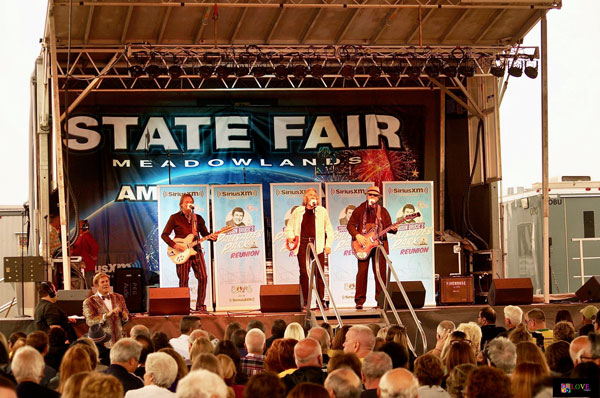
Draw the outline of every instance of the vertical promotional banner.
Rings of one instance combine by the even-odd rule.
[[[273,278],[274,284],[295,284],[299,283],[299,274],[297,258],[292,251],[289,251],[286,246],[285,228],[292,211],[298,206],[302,206],[303,196],[308,188],[315,188],[321,198],[321,183],[270,183],[271,197],[271,213],[272,235],[273,271]]]
[[[433,182],[383,182],[384,204],[391,216],[393,222],[400,222],[397,233],[388,235],[390,251],[389,256],[399,277],[403,281],[422,281],[426,290],[425,305],[435,305],[434,264]]]
[[[239,310],[256,309],[260,307],[260,285],[266,283],[264,228],[262,184],[212,185],[213,222],[216,230],[228,225],[234,226],[232,230],[226,234],[220,235],[214,246],[216,303],[219,310]]]
[[[207,228],[211,231],[209,216],[209,185],[160,185],[157,187],[158,201],[158,218],[159,262],[160,287],[179,287],[179,280],[176,273],[176,265],[167,255],[167,244],[162,240],[160,236],[171,215],[180,211],[179,202],[182,194],[189,193],[194,198],[195,209],[195,213],[203,217],[206,223]],[[201,244],[207,269],[208,281],[207,285],[206,302],[207,307],[211,307],[212,299],[211,258],[209,249],[209,241],[206,241]],[[195,308],[198,282],[190,269],[189,283],[191,304],[189,308]]]
[[[355,285],[358,267],[356,258],[353,254],[351,246],[351,237],[347,230],[347,224],[355,208],[366,200],[365,191],[374,184],[368,182],[341,182],[337,183],[326,183],[326,198],[327,208],[334,232],[334,241],[329,261],[330,286],[336,305],[340,307],[354,307]],[[366,306],[372,306],[376,304],[374,297],[374,278],[370,270],[369,274]]]

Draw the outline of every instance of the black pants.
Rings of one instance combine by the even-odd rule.
[[[301,239],[299,249],[297,256],[299,268],[299,279],[303,297],[303,304],[307,305],[308,292],[309,286],[308,275],[306,265],[306,249],[308,242]],[[317,290],[321,300],[323,299],[324,293],[324,284],[323,279],[318,271],[316,265],[314,270],[316,282]],[[324,252],[317,254],[322,267],[324,263]]]
[[[363,305],[366,300],[367,282],[368,278],[369,262],[372,262],[372,268],[375,279],[375,299],[376,301],[382,289],[376,276],[375,257],[376,250],[372,249],[368,257],[364,260],[358,260],[358,269],[356,279],[356,284],[355,301],[356,305]],[[379,265],[380,273],[384,283],[386,280],[386,272],[387,268],[384,256],[380,253],[379,260]]]

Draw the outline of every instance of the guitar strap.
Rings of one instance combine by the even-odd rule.
[[[377,204],[376,205],[376,213],[375,228],[375,232],[377,235],[380,229],[381,227],[382,229],[381,220],[381,206]],[[365,211],[363,212],[362,229],[362,234],[368,233],[367,228],[367,215],[369,207],[367,202],[366,206],[365,207]]]

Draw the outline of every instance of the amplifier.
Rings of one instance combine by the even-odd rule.
[[[474,302],[473,276],[469,276],[467,277],[454,277],[440,278],[440,304],[470,304]]]

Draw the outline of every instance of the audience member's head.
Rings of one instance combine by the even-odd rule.
[[[334,350],[343,350],[344,346],[343,347],[346,337],[346,335],[351,326],[349,325],[345,325],[340,328],[336,332],[332,341],[331,349]]]
[[[530,341],[532,340],[532,335],[527,329],[525,324],[521,323],[515,327],[508,333],[508,337],[511,342],[516,345],[521,342]]]
[[[518,363],[512,375],[512,385],[513,393],[515,398],[527,398],[532,396],[534,386],[545,377],[549,376],[549,372],[546,371],[543,366],[537,363],[529,362],[525,362],[521,363]]]
[[[535,308],[527,311],[526,321],[526,325],[529,331],[533,332],[540,329],[546,329],[546,322],[545,315],[544,311],[539,308]]]
[[[383,352],[389,355],[392,360],[393,366],[394,369],[403,367],[406,368],[409,360],[409,356],[407,348],[397,343],[392,342],[388,342],[383,344],[379,347],[379,351]]]
[[[192,345],[190,352],[190,360],[192,363],[196,356],[203,353],[210,353],[210,354],[214,353],[214,347],[210,341],[206,338],[202,337],[196,339]]]
[[[467,379],[465,397],[470,398],[510,398],[513,396],[511,386],[511,382],[508,376],[501,370],[487,366],[480,366],[482,367],[475,368],[469,375]]]
[[[102,373],[96,372],[92,372],[82,381],[79,398],[123,398],[124,394],[123,385],[116,377]]]
[[[216,356],[216,357],[220,364],[223,376],[224,381],[228,386],[232,386],[234,384],[237,374],[237,369],[235,364],[232,359],[228,356],[224,354],[220,354]]]
[[[79,346],[85,350],[89,357],[92,370],[95,370],[98,364],[99,358],[99,353],[98,348],[94,342],[88,338],[83,338],[83,337],[76,340],[71,346]]]
[[[209,342],[211,339],[210,335],[207,331],[200,329],[196,329],[190,333],[188,340],[189,341],[190,349],[195,341],[200,338],[204,338],[208,340]]]
[[[136,341],[142,345],[142,350],[140,356],[139,363],[141,364],[145,364],[146,359],[149,354],[155,352],[154,344],[153,344],[152,340],[145,335],[141,334],[140,334],[133,338]]]
[[[244,348],[246,332],[244,329],[239,329],[234,331],[231,337],[231,340],[234,345],[238,350],[238,351],[242,351]]]
[[[471,343],[469,343],[475,354],[479,353],[482,335],[480,326],[474,322],[470,322],[466,323],[459,324],[457,328],[458,331],[463,331],[466,335],[467,339]]]
[[[67,340],[68,338],[66,333],[63,328],[59,327],[52,327],[48,332],[49,346],[52,347],[62,346],[66,345]]]
[[[320,367],[322,366],[322,354],[321,350],[320,345],[316,340],[309,338],[305,338],[297,343],[294,348],[294,355],[297,368],[313,366]]]
[[[494,309],[490,306],[484,308],[479,312],[478,317],[478,322],[479,326],[491,325],[495,325],[496,321],[496,313]]]
[[[308,331],[307,337],[312,338],[318,341],[321,346],[322,353],[325,354],[329,351],[331,343],[330,336],[326,329],[319,326],[315,326]]]
[[[223,340],[231,340],[233,333],[237,330],[241,329],[241,325],[237,322],[233,322],[228,324],[225,330]]]
[[[246,329],[247,332],[251,330],[252,329],[256,328],[263,332],[263,334],[266,333],[266,330],[265,326],[262,321],[255,319],[253,319],[247,324]]]
[[[440,386],[444,373],[444,367],[442,361],[436,356],[432,354],[426,354],[417,358],[414,365],[414,374],[417,378],[421,386]]]
[[[559,322],[564,321],[571,322],[569,323],[574,324],[573,319],[571,314],[568,310],[564,309],[557,311],[554,322],[556,324]]]
[[[169,338],[166,333],[159,331],[157,331],[152,334],[152,340],[156,351],[158,351],[164,348],[172,348],[172,347],[169,342]]]
[[[439,339],[448,335],[453,332],[456,328],[454,322],[448,320],[444,320],[439,323],[436,330],[436,339]]]
[[[598,308],[593,305],[588,305],[578,311],[581,313],[582,317],[581,321],[582,325],[591,324],[596,319],[598,312]]]
[[[222,379],[215,373],[202,369],[192,371],[186,376],[179,381],[176,392],[176,398],[228,398],[228,388]]]
[[[144,381],[146,385],[153,384],[159,387],[168,388],[173,384],[177,377],[178,371],[178,367],[176,361],[169,354],[162,352],[158,352],[149,354],[146,360],[145,367]]]
[[[305,338],[305,333],[303,328],[300,324],[296,322],[291,322],[293,323],[288,324],[285,330],[284,334],[284,338],[291,338],[300,341]]]
[[[450,346],[446,360],[446,368],[448,372],[452,370],[455,366],[462,364],[467,363],[477,364],[475,354],[471,345],[463,341],[459,341],[457,342],[453,342]]]
[[[82,344],[77,344],[69,348],[64,355],[59,368],[60,378],[60,382],[58,388],[58,392],[63,392],[65,384],[72,375],[81,372],[90,372],[94,370],[92,367],[90,358],[87,351]]]
[[[503,371],[507,374],[511,374],[515,367],[517,358],[516,347],[511,341],[504,337],[498,337],[491,340],[487,345],[485,351],[485,356],[488,365],[499,369]]]
[[[340,398],[360,398],[362,390],[362,385],[359,376],[351,369],[345,368],[341,368],[329,373],[324,383],[324,386],[329,393],[331,397]]]
[[[257,354],[261,354],[264,352],[265,346],[266,337],[263,331],[258,328],[253,328],[247,331],[245,338],[245,346],[248,353]]]
[[[303,382],[298,384],[292,388],[286,398],[330,398],[329,392],[327,390],[324,386],[319,384],[308,382]],[[249,396],[243,398],[251,398]]]
[[[265,371],[254,375],[250,378],[245,386],[243,393],[243,398],[255,398],[259,397],[266,398],[281,398],[285,397],[286,389],[284,384],[276,374],[269,371]]]
[[[81,387],[84,381],[91,372],[79,372],[72,375],[68,379],[64,385],[61,396],[61,398],[79,398],[80,394]]]
[[[273,372],[278,373],[288,369],[292,369],[296,367],[294,355],[294,348],[298,341],[294,339],[282,339],[284,338],[274,340],[269,350],[267,351],[264,362],[264,368]]]
[[[575,366],[569,377],[574,378],[591,379],[600,380],[600,366],[593,362],[588,361],[586,362],[582,362]]]
[[[183,334],[189,335],[192,331],[197,329],[201,329],[202,325],[201,324],[201,318],[197,316],[192,316],[188,315],[183,317],[182,318],[180,322],[180,332]]]
[[[1,376],[0,377],[0,397],[5,398],[17,398],[16,391],[16,387],[12,381],[5,377]],[[70,397],[65,397],[68,398],[72,398]]]
[[[561,321],[556,323],[553,329],[553,335],[554,341],[562,340],[570,343],[575,337],[575,329],[572,323],[565,321]]]
[[[331,357],[327,366],[327,373],[329,374],[334,371],[338,369],[344,368],[348,368],[354,371],[359,378],[361,377],[361,369],[362,365],[360,359],[353,353],[342,353],[344,352],[335,354]]]
[[[183,357],[172,348],[163,348],[158,351],[159,352],[165,353],[170,356],[174,359],[177,365],[177,373],[176,380],[179,380],[184,377],[188,374],[188,368]]]
[[[476,369],[476,365],[469,363],[455,366],[451,371],[450,371],[446,380],[446,389],[452,398],[463,398],[464,396],[466,386],[468,377],[472,371]]]
[[[223,374],[222,369],[220,363],[214,354],[208,353],[204,353],[197,356],[192,363],[190,371],[192,371],[200,369],[204,369],[216,374],[223,379]]]
[[[45,366],[43,357],[38,350],[30,346],[26,346],[19,348],[15,354],[11,364],[11,368],[14,377],[18,384],[24,381],[30,381],[36,383],[40,382],[44,374],[44,368]]]
[[[148,338],[148,339],[152,339],[152,336],[150,331],[148,327],[144,325],[140,324],[133,326],[130,331],[129,334],[130,337],[135,339],[138,336],[142,335]]]
[[[285,321],[281,319],[276,319],[275,321],[274,319],[271,329],[271,335],[275,338],[283,338],[285,331],[287,325]]]
[[[391,325],[387,330],[385,338],[385,342],[393,342],[398,343],[406,347],[408,347],[407,341],[408,337],[407,338],[406,330],[404,326],[396,325]]]
[[[545,355],[548,366],[555,375],[567,377],[570,373],[574,366],[569,353],[570,344],[565,341],[557,341],[546,347]]]
[[[403,368],[396,369],[393,369],[385,373],[380,380],[378,390],[379,398],[395,398],[399,397],[406,398],[416,398],[418,393],[418,387],[419,387],[417,378],[409,371]]]
[[[535,343],[531,342],[522,342],[516,345],[517,361],[516,363],[517,367],[520,363],[529,362],[539,364],[543,368],[545,373],[549,373],[550,370],[547,364],[546,359],[542,351]]]
[[[43,331],[35,331],[26,336],[26,345],[30,346],[34,348],[43,355],[45,355],[49,348],[49,339],[47,334]]]
[[[360,358],[364,358],[368,353],[372,352],[375,344],[375,337],[372,332],[371,329],[363,325],[354,325],[348,330],[344,344],[344,352],[349,353],[355,353]]]
[[[361,377],[366,389],[372,389],[377,388],[380,379],[385,373],[393,368],[392,364],[392,360],[389,355],[384,352],[377,351],[369,354],[363,360],[361,372]]]
[[[141,355],[142,345],[133,339],[129,338],[122,338],[113,345],[110,351],[110,358],[111,364],[116,364],[122,366],[130,372],[134,372],[139,363],[139,359]]]
[[[513,328],[522,323],[523,313],[522,309],[520,307],[509,305],[504,308],[504,315],[505,325],[507,329]]]

